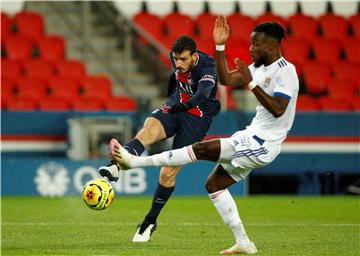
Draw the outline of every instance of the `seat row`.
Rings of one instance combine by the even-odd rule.
[[[101,111],[120,112],[132,112],[136,111],[136,104],[130,97],[124,96],[113,96],[109,98],[104,99],[94,98],[87,98],[79,97],[72,100],[67,99],[53,96],[43,97],[45,98],[38,99],[27,97],[10,98],[2,100],[2,108],[8,111],[37,111],[35,110],[44,111],[64,111],[87,112],[97,112]]]
[[[317,19],[301,13],[297,13],[285,19],[270,12],[266,12],[255,19],[237,12],[227,17],[228,22],[230,26],[233,39],[248,40],[251,32],[255,25],[267,21],[277,21],[286,28],[291,36],[303,38],[310,40],[320,37],[342,40],[348,37],[360,38],[360,15],[356,14],[348,19],[332,13],[325,13]],[[157,39],[169,38],[174,39],[180,35],[185,34],[192,36],[197,36],[201,39],[207,39],[212,38],[212,32],[216,16],[207,12],[197,16],[194,20],[189,16],[177,12],[173,12],[162,18],[148,12],[144,11],[135,15],[133,19],[134,23],[143,28]]]

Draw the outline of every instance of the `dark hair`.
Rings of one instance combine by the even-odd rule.
[[[275,22],[266,22],[264,23],[258,24],[254,29],[253,31],[256,32],[262,32],[266,35],[270,37],[274,38],[280,43],[283,38],[285,38],[285,29],[279,23]]]
[[[181,53],[187,50],[192,54],[197,51],[197,47],[196,43],[193,38],[192,38],[188,36],[184,35],[179,37],[178,37],[174,43],[173,44],[171,50],[176,53]]]

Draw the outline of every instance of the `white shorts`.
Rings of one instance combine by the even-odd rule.
[[[260,138],[247,130],[243,130],[235,133],[230,137],[220,139],[221,145],[221,149],[219,161],[218,161],[235,181],[239,181],[245,179],[247,176],[253,169],[265,166],[273,161],[281,151],[281,144],[268,142]]]

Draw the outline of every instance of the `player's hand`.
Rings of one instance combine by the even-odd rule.
[[[235,63],[236,69],[240,74],[242,80],[245,85],[246,85],[252,81],[252,77],[249,69],[247,64],[243,61],[239,60],[239,58],[235,58]]]
[[[230,29],[229,25],[228,25],[225,17],[223,16],[218,16],[216,19],[214,27],[213,34],[214,40],[216,45],[221,45],[225,44],[228,39],[230,35]]]
[[[187,102],[181,103],[183,102],[180,102],[176,104],[170,108],[169,113],[173,114],[181,112],[185,112],[191,108],[191,104]]]

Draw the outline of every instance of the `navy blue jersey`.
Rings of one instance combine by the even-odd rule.
[[[172,106],[179,102],[190,102],[192,107],[187,112],[196,116],[203,117],[212,117],[218,114],[220,107],[220,103],[216,97],[217,89],[217,76],[215,60],[210,56],[202,52],[198,51],[199,58],[193,68],[187,74],[186,82],[176,79],[176,87],[167,105]],[[170,58],[173,68],[173,74],[176,78],[177,70],[173,58],[172,51],[170,54]]]

